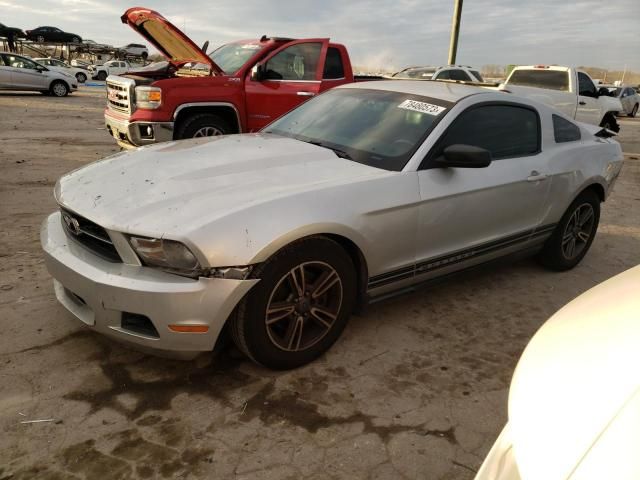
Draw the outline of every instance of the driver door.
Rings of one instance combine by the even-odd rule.
[[[578,104],[576,114],[576,120],[594,125],[598,125],[600,120],[600,103],[598,100],[597,90],[592,80],[584,72],[578,72]]]
[[[245,83],[248,131],[257,131],[320,92],[322,77],[329,39],[305,39],[288,43],[270,54],[261,64],[264,65],[265,78],[261,80],[254,79],[250,72]]]
[[[11,82],[14,87],[29,89],[44,89],[48,88],[46,75],[41,71],[37,69],[38,65],[34,62],[25,58],[8,54],[5,56],[5,60],[10,67],[9,69],[11,78]]]

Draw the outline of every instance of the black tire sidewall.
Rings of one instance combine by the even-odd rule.
[[[108,75],[103,71],[99,71],[96,77],[97,77],[98,80],[102,81],[106,80],[106,79]]]
[[[633,118],[635,117],[638,111],[638,109],[639,107],[637,103],[633,108],[629,116]]]
[[[247,352],[253,360],[267,367],[275,369],[289,369],[299,367],[316,359],[331,347],[341,335],[353,310],[357,290],[356,273],[350,257],[340,245],[329,239],[317,238],[304,240],[287,248],[283,255],[275,254],[272,261],[267,261],[259,273],[260,281],[243,301],[236,320],[243,322],[244,340]],[[338,316],[331,329],[320,341],[306,350],[299,352],[287,352],[274,345],[269,338],[264,320],[266,307],[273,289],[282,278],[295,266],[308,261],[320,261],[331,265],[340,276],[343,288],[342,304]]]
[[[85,74],[81,73],[77,73],[76,76],[76,80],[80,83],[85,83],[87,79],[87,77]]]
[[[219,129],[224,134],[232,133],[230,127],[224,119],[214,114],[197,114],[185,119],[177,132],[176,139],[183,139],[194,138],[195,133],[201,128],[209,126]]]
[[[600,214],[600,200],[598,196],[594,191],[588,190],[580,194],[571,204],[556,227],[552,235],[547,241],[539,258],[546,267],[559,271],[564,271],[574,268],[584,257],[588,252],[595,238],[599,224]],[[593,207],[595,219],[592,233],[583,251],[576,257],[570,260],[565,257],[562,252],[562,238],[569,220],[577,207],[585,203],[589,203]]]

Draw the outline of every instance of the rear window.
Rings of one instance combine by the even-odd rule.
[[[518,70],[514,71],[509,79],[508,84],[565,91],[569,91],[569,76],[568,71],[546,70]]]
[[[330,47],[327,52],[323,76],[324,79],[340,79],[344,78],[344,70],[341,56],[340,51],[336,48]]]
[[[581,136],[579,127],[567,120],[555,114],[552,115],[554,132],[555,142],[560,143],[571,142],[580,140]]]
[[[476,77],[478,81],[483,82],[484,82],[484,80],[480,73],[476,70],[471,70],[471,73]]]

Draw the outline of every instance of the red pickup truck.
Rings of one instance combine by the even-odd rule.
[[[136,6],[126,11],[121,19],[154,45],[168,60],[166,64],[118,76],[111,75],[106,79],[107,103],[105,119],[107,129],[120,145],[126,148],[177,139],[256,131],[308,99],[335,86],[355,81],[346,47],[321,38],[296,40],[285,38],[269,38],[265,36],[258,40],[243,40],[224,45],[208,55],[183,33],[157,12]]]

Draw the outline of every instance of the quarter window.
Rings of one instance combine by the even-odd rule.
[[[536,112],[529,108],[509,105],[485,105],[468,110],[462,113],[446,132],[440,144],[438,157],[449,145],[462,144],[479,147],[490,151],[494,160],[504,158],[533,155],[538,152],[540,148],[539,118]]]
[[[554,136],[556,143],[563,143],[581,140],[581,135],[579,127],[567,120],[555,114],[552,115],[554,132]]]
[[[266,67],[266,78],[272,80],[288,80],[295,81],[316,79],[316,73],[322,45],[321,43],[304,43],[293,45],[278,53],[267,62]]]

